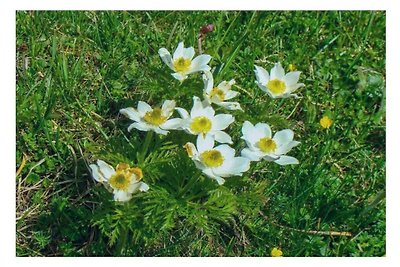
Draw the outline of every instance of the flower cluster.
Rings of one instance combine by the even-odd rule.
[[[145,183],[140,181],[143,176],[141,168],[131,168],[127,163],[121,163],[116,166],[116,171],[113,167],[101,160],[97,160],[97,164],[91,164],[90,166],[92,173],[93,178],[98,182],[102,183],[113,192],[115,201],[127,201],[132,198],[132,194],[138,191],[147,191],[150,187]]]
[[[267,123],[259,122],[254,125],[250,121],[245,121],[242,126],[242,138],[247,146],[241,150],[240,156],[236,156],[236,151],[231,147],[233,140],[226,130],[236,119],[230,114],[216,114],[213,105],[229,110],[243,110],[240,104],[231,100],[240,94],[232,89],[235,84],[235,80],[221,81],[216,87],[209,63],[212,56],[203,54],[194,58],[195,52],[193,47],[185,48],[183,42],[180,42],[172,56],[166,48],[161,48],[158,52],[161,59],[170,69],[174,71],[171,75],[182,83],[192,73],[201,72],[204,83],[203,94],[203,100],[193,95],[193,105],[189,113],[185,108],[177,107],[175,100],[165,100],[161,106],[153,107],[143,101],[139,101],[136,109],[132,107],[121,109],[120,113],[133,121],[127,130],[152,131],[162,135],[167,135],[170,130],[182,130],[189,134],[196,136],[196,145],[190,142],[186,143],[184,147],[197,168],[205,175],[215,180],[221,185],[225,182],[225,178],[232,176],[240,176],[250,169],[250,162],[263,160],[275,162],[280,165],[298,164],[298,159],[285,155],[294,147],[300,143],[293,140],[295,134],[289,129],[280,130],[273,135],[270,127]],[[97,181],[104,184],[113,191],[115,201],[128,201],[135,192],[149,190],[148,185],[140,181],[143,175],[139,168],[130,168],[128,164],[121,163],[116,166],[116,170],[103,161],[99,160],[90,166],[93,178]],[[260,89],[273,98],[297,97],[293,92],[304,84],[298,83],[300,72],[294,71],[286,74],[280,63],[276,63],[269,73],[263,68],[255,65],[255,72],[256,82]],[[171,118],[175,110],[181,117]]]

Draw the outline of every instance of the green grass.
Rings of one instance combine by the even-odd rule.
[[[16,25],[17,80],[16,85],[16,154],[17,168],[22,164],[23,154],[28,158],[16,180],[17,194],[17,256],[92,256],[111,255],[156,256],[268,256],[273,247],[280,247],[286,256],[385,256],[385,12],[80,12],[30,12],[18,11]],[[186,46],[196,46],[199,28],[208,23],[215,24],[215,31],[207,35],[203,49],[213,57],[210,65],[216,68],[216,81],[235,79],[241,93],[238,99],[245,112],[233,112],[237,121],[229,129],[237,150],[245,146],[239,138],[243,120],[268,122],[274,130],[292,128],[301,144],[289,153],[300,160],[300,165],[283,167],[269,162],[254,163],[246,176],[229,178],[221,188],[212,180],[202,177],[186,193],[182,188],[198,173],[181,146],[193,137],[174,131],[166,137],[155,136],[146,155],[139,154],[145,134],[137,131],[127,132],[128,121],[117,114],[120,108],[135,106],[140,99],[154,105],[166,99],[175,99],[180,107],[190,108],[192,95],[201,96],[202,81],[196,73],[181,85],[170,74],[170,70],[161,61],[156,51],[163,46],[171,52],[182,39]],[[98,158],[114,163],[125,161],[133,162],[144,168],[145,180],[151,187],[149,193],[137,195],[129,205],[114,204],[110,193],[92,180],[87,165]],[[255,63],[269,69],[279,60],[285,68],[292,63],[302,72],[300,81],[307,85],[298,91],[301,99],[270,99],[256,87],[253,67]],[[320,128],[319,119],[329,113],[335,122],[328,131]],[[312,231],[350,232],[353,236],[336,236]]]

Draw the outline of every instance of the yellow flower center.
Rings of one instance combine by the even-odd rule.
[[[285,92],[286,86],[284,82],[278,79],[273,79],[275,80],[270,80],[267,84],[267,86],[272,93],[277,94],[281,94]]]
[[[330,126],[334,123],[333,122],[328,116],[323,116],[320,120],[320,124],[323,128],[327,129],[326,128],[332,127]]]
[[[275,151],[277,147],[275,141],[270,138],[266,137],[262,138],[255,144],[262,150],[260,151],[262,151],[266,153],[270,153]]]
[[[121,163],[117,165],[116,169],[116,173],[110,177],[109,182],[112,188],[120,190],[127,191],[133,179],[137,180],[135,181],[140,181],[143,176],[142,170],[139,168],[130,168],[128,164],[124,163]]]
[[[208,167],[218,167],[222,165],[224,161],[224,158],[221,153],[217,150],[206,150],[208,151],[204,151],[200,156],[201,161]]]
[[[195,117],[192,121],[190,125],[190,128],[193,132],[198,133],[206,133],[211,130],[212,124],[211,122],[207,117],[201,116],[197,117]]]
[[[153,111],[150,111],[145,114],[144,119],[146,122],[152,125],[158,126],[164,123],[167,119],[168,118],[162,115],[162,110],[159,108],[154,108]]]
[[[181,57],[173,61],[173,66],[176,72],[185,72],[189,70],[190,69],[191,61],[190,59]]]
[[[225,95],[224,91],[218,88],[219,87],[214,87],[210,93],[210,98],[214,98],[212,97],[216,96],[218,97],[220,101],[224,101],[225,97]]]

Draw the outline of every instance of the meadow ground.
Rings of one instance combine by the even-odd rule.
[[[16,164],[16,243],[18,256],[91,256],[114,255],[153,256],[269,256],[273,248],[280,248],[285,256],[385,256],[385,12],[379,12],[82,12],[35,12],[18,11],[16,15]],[[237,100],[245,110],[232,112],[237,120],[229,129],[237,151],[244,147],[239,134],[243,120],[268,122],[274,131],[290,127],[295,133],[295,139],[302,143],[289,153],[300,161],[300,165],[282,166],[269,162],[255,163],[243,177],[230,177],[222,187],[207,177],[191,180],[198,172],[181,146],[195,137],[176,131],[164,137],[154,135],[143,144],[146,134],[138,131],[127,132],[129,121],[118,113],[120,108],[135,107],[140,99],[156,106],[166,99],[176,99],[178,106],[190,109],[193,95],[201,97],[203,85],[198,73],[181,84],[170,75],[171,71],[160,59],[157,50],[163,46],[172,52],[180,40],[196,48],[199,29],[210,22],[215,25],[214,31],[207,34],[203,46],[204,53],[211,55],[216,81],[236,79],[235,89],[241,93]],[[87,165],[100,158],[113,163],[129,161],[142,167],[150,192],[139,194],[127,205],[114,203],[112,195],[92,179]],[[271,99],[255,85],[254,64],[270,69],[278,60],[286,70],[291,63],[301,72],[300,81],[306,85],[298,90],[300,98]],[[334,119],[331,128],[324,130],[318,122],[324,114]]]

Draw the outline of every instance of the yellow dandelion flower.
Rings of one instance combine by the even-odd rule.
[[[283,252],[279,249],[277,248],[273,248],[271,251],[271,256],[274,257],[281,257],[283,256]]]
[[[323,116],[320,120],[320,124],[323,128],[327,129],[327,128],[331,127],[331,126],[333,123],[332,119],[329,118],[329,117],[325,115],[326,116]]]

